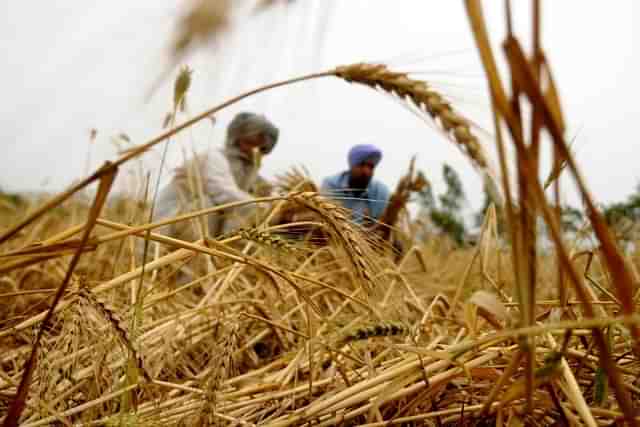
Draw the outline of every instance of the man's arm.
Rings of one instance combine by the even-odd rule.
[[[323,195],[324,194],[330,193],[333,188],[332,184],[331,186],[330,178],[324,178],[321,184],[320,191]]]
[[[339,183],[339,176],[330,176],[323,179],[320,189],[320,194],[325,197],[334,199],[340,196],[341,190]]]

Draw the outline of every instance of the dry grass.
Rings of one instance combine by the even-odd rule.
[[[562,138],[562,117],[555,87],[539,43],[532,62],[523,55],[512,32],[505,44],[513,86],[508,94],[492,62],[479,3],[468,0],[467,9],[487,73],[496,115],[497,144],[503,176],[510,174],[503,145],[512,140],[517,151],[518,192],[503,179],[504,209],[489,208],[477,246],[457,249],[446,238],[412,243],[396,261],[378,236],[351,223],[345,211],[311,191],[303,173],[294,170],[280,181],[288,195],[255,199],[263,207],[246,227],[212,240],[204,231],[195,243],[165,236],[153,231],[165,226],[217,214],[231,205],[203,209],[151,224],[148,206],[127,198],[101,206],[119,166],[192,124],[255,92],[311,78],[335,76],[406,97],[433,117],[481,170],[487,169],[486,157],[466,120],[426,85],[380,65],[357,64],[260,88],[223,103],[133,149],[49,202],[17,205],[15,199],[0,202],[0,284],[0,412],[5,426],[81,425],[260,425],[268,426],[519,425],[634,425],[640,392],[637,341],[640,316],[633,313],[638,298],[631,281],[640,267],[640,251],[621,252],[600,219],[584,186],[580,186],[599,246],[585,251],[579,240],[569,242],[560,232],[538,176],[539,132],[546,127],[554,137],[555,160],[579,179],[578,169]],[[313,222],[274,221],[295,205],[314,212]],[[73,194],[95,180],[102,184],[93,205],[71,198]],[[533,134],[525,139],[518,101],[533,105]],[[541,250],[535,220],[542,215],[551,231],[552,248]],[[313,224],[327,233],[321,246],[300,231]],[[506,217],[509,235],[497,236],[497,215]],[[403,204],[413,173],[399,187],[398,203]],[[141,239],[146,241],[145,259],[139,251]]]
[[[226,246],[230,257],[217,257],[217,270],[201,274],[210,249],[196,243],[189,251],[160,252],[148,263],[143,281],[133,233],[98,245],[83,257],[71,281],[84,291],[70,288],[46,335],[28,402],[22,418],[23,425],[47,425],[59,419],[70,423],[101,423],[136,422],[144,425],[199,424],[300,425],[312,419],[329,426],[343,418],[345,425],[380,425],[381,420],[452,423],[477,419],[491,389],[502,378],[503,390],[492,405],[491,419],[512,417],[544,426],[551,419],[579,419],[581,405],[591,405],[590,415],[599,422],[621,415],[610,395],[599,391],[599,358],[589,341],[588,324],[581,320],[580,302],[570,298],[563,312],[554,289],[555,259],[550,255],[539,258],[540,284],[536,314],[541,326],[522,332],[535,338],[539,368],[535,394],[536,410],[527,414],[523,402],[522,378],[516,325],[519,311],[510,294],[514,283],[509,253],[497,240],[481,240],[482,255],[475,249],[455,249],[443,239],[412,249],[397,265],[374,250],[376,243],[348,222],[342,223],[337,209],[314,195],[295,193],[288,198],[312,207],[325,216],[325,226],[352,235],[349,239],[334,235],[328,247],[305,246],[304,240],[285,242],[293,251],[271,240],[277,228],[250,229],[217,241],[215,248]],[[28,320],[43,309],[51,293],[3,296],[2,332],[2,406],[8,408],[38,324]],[[74,239],[67,230],[79,232],[70,221],[86,213],[86,206],[71,202],[61,212],[42,217],[33,227],[49,245]],[[597,325],[609,328],[611,349],[618,355],[623,376],[633,391],[637,366],[623,322],[614,316],[599,319]],[[50,290],[59,286],[69,254],[29,267],[43,273],[24,280],[20,289],[39,287]],[[125,202],[117,209],[108,208],[99,224],[115,224],[145,217],[138,204]],[[588,274],[604,288],[610,288],[605,272],[598,262],[589,264]],[[5,245],[6,251],[33,246],[34,237],[26,233]],[[616,315],[616,304],[605,294],[599,294],[596,305],[609,316]],[[131,330],[137,286],[142,286],[142,311],[137,316],[135,335]],[[377,283],[373,297],[365,295],[370,286],[356,269],[365,268]],[[575,331],[563,352],[552,336],[561,343],[566,327]],[[356,258],[355,244],[369,251],[364,267]],[[25,273],[18,268],[4,277],[16,283]],[[559,312],[573,313],[577,321],[560,323]],[[288,272],[297,289],[272,271]],[[111,230],[100,225],[96,237],[110,236]],[[563,369],[555,352],[562,351],[569,369]],[[177,286],[176,274],[186,274],[190,281]],[[481,290],[497,296],[492,300],[476,296]],[[585,256],[575,260],[582,269],[588,265]],[[12,307],[27,307],[26,300],[35,306],[19,312]]]

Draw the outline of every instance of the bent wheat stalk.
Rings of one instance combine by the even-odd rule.
[[[291,199],[318,214],[327,222],[329,229],[340,244],[345,250],[348,259],[359,282],[367,292],[373,291],[376,287],[376,281],[372,272],[376,270],[367,256],[367,249],[366,244],[354,228],[343,209],[329,202],[316,193],[294,193],[289,196]]]
[[[335,76],[343,79],[348,82],[359,83],[375,89],[380,89],[393,94],[403,99],[409,99],[417,107],[426,112],[441,125],[443,129],[460,147],[469,157],[474,164],[481,169],[486,169],[489,164],[477,137],[472,134],[469,121],[453,109],[443,96],[430,87],[425,81],[417,80],[410,78],[407,73],[395,72],[390,70],[383,64],[358,63],[350,65],[337,67],[333,72]]]
[[[478,138],[471,133],[469,122],[452,108],[450,104],[438,93],[429,87],[426,82],[412,79],[406,73],[392,72],[383,64],[358,63],[339,67],[324,72],[314,73],[273,83],[250,90],[213,107],[167,130],[143,144],[133,147],[112,163],[107,163],[92,175],[81,181],[51,200],[12,228],[0,234],[0,244],[14,236],[22,229],[30,224],[49,210],[61,204],[74,194],[94,182],[107,170],[120,166],[128,161],[145,153],[155,146],[204,119],[246,98],[265,91],[299,82],[330,76],[337,77],[349,82],[359,83],[374,88],[380,88],[403,98],[408,97],[413,103],[439,122],[445,131],[463,150],[470,158],[474,164],[484,171],[488,171],[488,162]]]
[[[336,67],[332,74],[349,82],[358,83],[375,89],[379,89],[390,93],[404,100],[408,100],[421,110],[427,113],[442,129],[449,138],[456,143],[461,150],[481,173],[485,185],[498,205],[502,205],[502,199],[486,154],[477,136],[472,133],[470,122],[451,106],[449,102],[439,93],[432,88],[425,81],[413,79],[406,73],[392,71],[384,64],[357,63],[357,64]]]

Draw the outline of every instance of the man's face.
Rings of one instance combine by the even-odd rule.
[[[350,181],[349,186],[355,189],[364,190],[368,185],[370,181],[373,176],[376,165],[372,160],[366,160],[359,164],[352,167],[350,171]]]
[[[254,134],[256,135],[245,136],[238,138],[236,142],[237,145],[240,150],[247,155],[250,156],[254,148],[259,148],[265,145],[267,141],[265,136],[262,134]]]

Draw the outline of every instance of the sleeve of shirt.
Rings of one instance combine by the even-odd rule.
[[[383,183],[379,182],[376,187],[375,197],[375,201],[373,205],[372,212],[372,218],[379,219],[386,207],[388,203],[390,196],[390,192],[387,186]]]
[[[222,153],[213,150],[208,156],[206,166],[205,181],[203,184],[205,192],[210,198],[213,204],[217,205],[240,201],[244,201],[252,199],[251,195],[241,190],[236,184],[227,160]]]
[[[329,178],[324,178],[322,181],[320,189],[320,191],[324,193],[325,192],[329,191],[331,188],[331,186]]]
[[[335,196],[335,190],[337,187],[334,181],[333,177],[327,177],[323,179],[320,190],[320,194],[321,194],[326,197],[330,197],[330,198]]]

